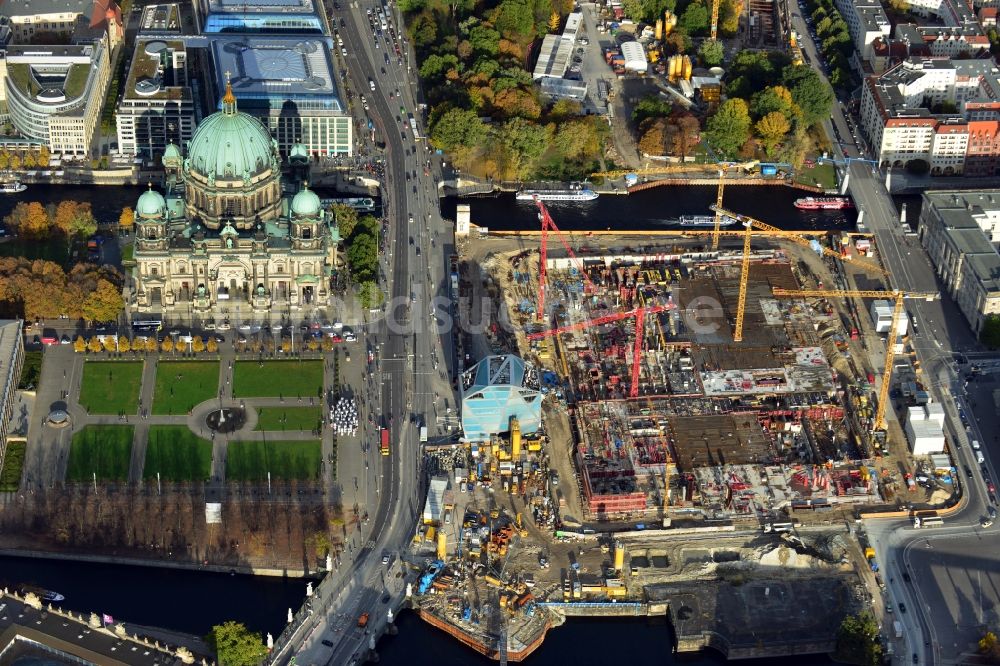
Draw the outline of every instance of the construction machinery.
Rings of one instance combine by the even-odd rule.
[[[778,228],[746,215],[739,214],[716,205],[710,208],[717,214],[733,218],[744,225],[744,238],[736,322],[734,328],[733,338],[734,342],[742,342],[746,295],[748,283],[750,262],[750,238],[754,230],[771,233],[782,232],[778,235],[787,236]],[[804,236],[796,235],[788,235],[790,239],[800,244],[819,251],[825,256],[829,256],[842,260],[848,258],[818,243],[813,243]],[[875,264],[863,261],[851,261],[855,265],[887,277],[889,273]]]
[[[885,415],[888,403],[898,327],[898,322],[903,311],[903,300],[909,298],[918,298],[928,300],[938,299],[939,295],[934,293],[905,292],[898,290],[889,291],[853,290],[788,290],[774,287],[772,292],[775,297],[797,298],[872,298],[891,300],[895,302],[890,329],[886,343],[886,351],[884,363],[882,384],[880,388],[878,402],[874,424],[874,431],[885,431]]]
[[[716,204],[714,229],[712,245],[713,250],[718,249],[721,221],[724,216],[720,211],[722,208],[726,173],[729,169],[738,168],[747,171],[757,166],[759,162],[748,162],[744,163],[719,163],[719,179]],[[716,12],[718,3],[716,1]]]
[[[674,309],[677,305],[671,304],[666,306],[658,306],[640,307],[626,312],[622,312],[531,334],[527,336],[528,340],[535,340],[558,335],[562,333],[593,327],[635,317],[635,337],[633,351],[630,390],[630,398],[638,398],[642,345],[644,338],[644,321],[646,316]]]
[[[580,274],[587,284],[590,291],[594,291],[595,289],[586,272],[582,263],[577,257],[565,239],[563,233],[559,230],[543,202],[536,195],[534,199],[539,211],[539,217],[541,224],[540,259],[537,313],[538,321],[544,321],[544,312],[547,266],[547,244],[549,231],[554,231]]]
[[[714,41],[717,39],[718,25],[721,0],[713,0],[710,27],[710,39]]]

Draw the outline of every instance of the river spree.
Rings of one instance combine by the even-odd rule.
[[[204,573],[195,571],[0,556],[0,585],[32,584],[65,594],[64,607],[76,611],[106,613],[121,621],[160,627],[198,636],[206,635],[214,624],[233,619],[243,622],[256,631],[277,635],[284,625],[288,607],[297,608],[305,598],[305,580]],[[575,619],[549,633],[543,645],[524,663],[534,666],[581,666],[614,664],[716,666],[726,663],[717,653],[678,658],[671,654],[672,633],[665,619],[614,619]],[[484,666],[495,664],[425,623],[412,612],[405,611],[397,617],[398,635],[384,637],[377,645],[382,664],[413,666]],[[748,666],[809,666],[833,663],[823,656],[740,662]]]
[[[680,215],[712,215],[710,208],[716,202],[717,188],[713,186],[663,186],[625,195],[603,195],[594,201],[580,203],[546,202],[547,206],[559,228],[565,231],[651,231],[681,228],[675,222]],[[784,229],[848,229],[854,226],[857,216],[854,209],[834,211],[800,211],[792,205],[796,199],[808,196],[808,192],[784,186],[727,186],[724,192],[724,207],[734,212],[747,215]],[[445,218],[454,219],[456,204],[463,203],[471,205],[471,223],[494,230],[538,230],[537,208],[531,201],[517,201],[512,193],[496,196],[461,199],[447,198],[442,201],[442,213]]]

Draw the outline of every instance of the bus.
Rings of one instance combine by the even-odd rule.
[[[132,325],[133,332],[137,334],[154,334],[162,330],[162,320],[150,318],[151,319],[139,319],[133,320]]]
[[[382,456],[389,456],[389,430],[386,428],[381,428],[380,435],[380,452]]]
[[[935,513],[928,513],[930,514],[918,515],[913,516],[913,524],[916,529],[941,526],[943,525],[943,519]]]

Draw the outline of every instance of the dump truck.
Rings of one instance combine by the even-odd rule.
[[[369,613],[365,612],[359,617],[358,622],[358,627],[363,629],[367,625],[369,618]]]

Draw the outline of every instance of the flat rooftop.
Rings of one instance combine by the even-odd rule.
[[[293,14],[314,13],[314,4],[312,0],[209,0],[208,7],[210,13],[223,14],[229,13],[238,14]]]
[[[214,38],[212,45],[219,90],[225,89],[226,72],[230,73],[232,86],[240,105],[252,108],[266,105],[275,110],[281,110],[287,102],[293,102],[299,111],[328,111],[334,113],[345,113],[344,105],[335,82],[329,50],[321,39],[293,37],[222,37]]]
[[[159,67],[161,54],[165,51],[185,51],[184,42],[177,40],[154,40],[137,40],[126,86],[122,94],[125,99],[191,99],[191,91],[187,86],[175,85],[173,67],[166,67],[162,72]]]
[[[94,4],[94,0],[25,0],[15,1],[7,0],[0,4],[0,16],[6,16],[10,17],[43,15],[61,13],[89,14]]]

